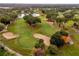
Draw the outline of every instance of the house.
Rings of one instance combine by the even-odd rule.
[[[30,14],[34,17],[39,17],[41,15],[37,13],[32,13],[34,14]]]
[[[26,15],[25,14],[22,14],[18,15],[18,18],[22,18]]]

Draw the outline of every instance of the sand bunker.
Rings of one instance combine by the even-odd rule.
[[[47,22],[51,27],[53,24],[53,22]]]
[[[18,37],[20,35],[17,35],[11,32],[6,32],[2,34],[3,37],[8,40],[13,39]]]
[[[33,35],[34,37],[40,39],[44,40],[45,45],[48,46],[50,45],[50,38],[44,35],[36,33],[36,34]]]

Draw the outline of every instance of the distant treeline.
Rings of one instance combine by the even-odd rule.
[[[75,8],[73,7],[78,8],[79,8],[79,4],[14,4],[4,3],[0,3],[0,7],[15,7],[24,8],[28,8],[32,7],[33,8],[38,8],[36,7],[41,8],[39,7],[44,8],[45,6],[45,8],[49,7],[47,8]]]

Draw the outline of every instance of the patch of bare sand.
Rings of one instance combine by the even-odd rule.
[[[33,36],[38,39],[40,39],[44,40],[44,44],[47,46],[51,45],[50,44],[50,38],[45,35],[40,34],[36,33],[33,35]]]
[[[17,35],[11,32],[6,32],[2,34],[3,37],[8,40],[13,39],[18,37],[20,35]]]

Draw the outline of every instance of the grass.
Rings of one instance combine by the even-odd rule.
[[[68,23],[65,24],[66,27],[72,27],[74,23],[74,21],[70,20],[66,22]]]
[[[42,23],[40,24],[40,28],[38,29],[39,31],[37,32],[45,35],[46,35],[50,37],[52,35],[57,31],[60,30],[58,28],[52,25],[52,26],[49,25],[46,20],[46,16],[40,16],[39,18],[41,19]],[[36,28],[35,32],[37,30]]]
[[[3,38],[2,38],[4,43],[12,49],[18,52],[19,52],[24,55],[32,55],[32,53],[31,52],[34,46],[37,41],[38,40],[34,38],[33,35],[35,33],[39,33],[44,34],[50,36],[51,36],[52,32],[53,34],[52,28],[53,30],[55,29],[48,24],[43,22],[40,24],[35,28],[30,27],[28,24],[27,25],[23,19],[19,19],[17,20],[16,21],[14,24],[9,25],[8,30],[9,31],[14,33],[19,34],[20,37],[16,39],[10,40],[6,40]]]
[[[23,19],[18,19],[15,23],[15,24],[10,25],[8,28],[8,30],[15,33],[20,35],[20,37],[16,39],[10,40],[5,40],[5,39],[1,37],[3,40],[2,40],[4,44],[5,44],[12,49],[24,55],[32,55],[32,50],[34,46],[37,41],[38,40],[34,38],[33,35],[35,33],[39,33],[49,36],[49,37],[54,33],[59,30],[57,27],[53,26],[51,26],[47,23],[45,22],[47,21],[43,20],[42,19],[46,19],[42,17],[41,17],[42,22],[41,24],[40,24],[35,28],[30,27],[29,25],[25,23]],[[74,45],[70,46],[65,46],[64,48],[60,49],[58,49],[62,52],[58,54],[58,55],[62,56],[60,55],[67,56],[73,56],[77,55],[78,57],[79,53],[78,51],[79,49],[79,34],[72,31],[71,29],[70,32],[71,34],[73,32],[72,37],[73,37]]]
[[[25,22],[23,21],[25,20],[17,20],[15,25],[14,28],[12,26],[11,30],[11,32],[13,28],[15,31],[13,31],[21,36],[17,39],[18,44],[23,47],[26,48],[31,48],[29,49],[33,48],[36,41],[36,40],[32,35],[32,31],[31,33],[30,28],[29,30]],[[10,29],[9,28],[9,30],[10,30]]]
[[[52,24],[52,28],[49,24],[45,23],[42,23],[42,25],[40,29],[40,32],[45,35],[50,36],[54,34],[52,33],[54,33],[59,30],[55,28],[57,27],[54,27]]]
[[[32,36],[32,32],[28,29],[26,24],[25,24],[24,20],[20,19],[18,19],[15,23],[15,24],[10,25],[8,28],[8,30],[15,33],[20,35],[20,37],[16,39],[10,40],[9,41],[4,39],[3,42],[8,46],[14,50],[23,54],[23,55],[27,55],[31,54],[31,51],[35,44],[37,40]]]
[[[0,48],[0,56],[15,56],[15,54],[8,52],[5,50]],[[1,40],[0,43],[2,43]]]
[[[9,52],[5,51],[1,51],[0,54],[0,56],[14,56],[16,55]]]

